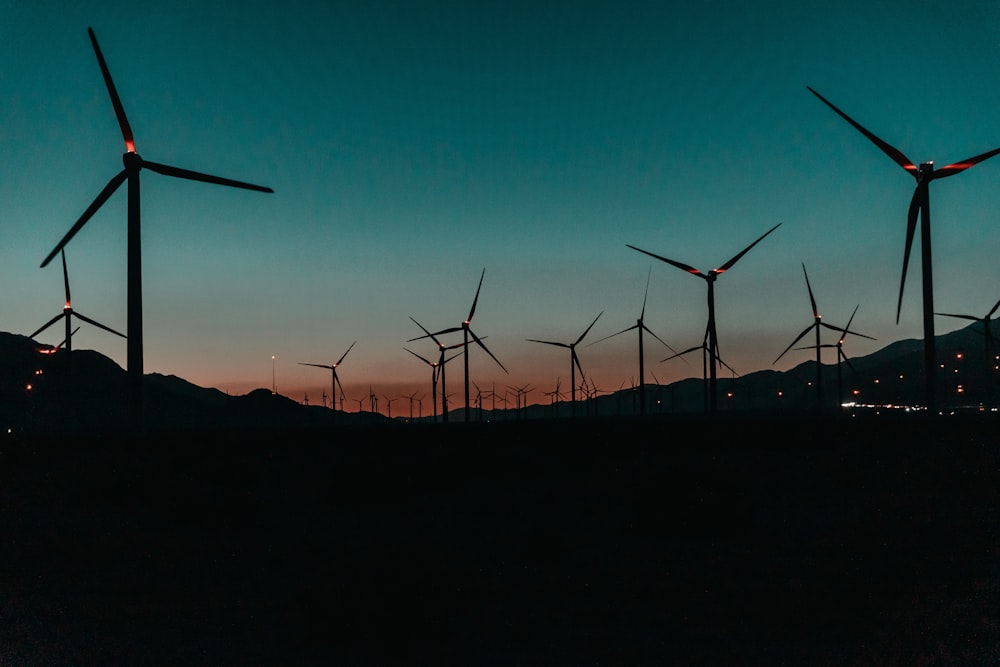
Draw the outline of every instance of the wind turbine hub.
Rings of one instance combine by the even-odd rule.
[[[123,153],[123,163],[126,169],[130,169],[137,170],[141,168],[142,164],[142,158],[133,150]]]

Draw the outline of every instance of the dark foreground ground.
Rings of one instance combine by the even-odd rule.
[[[1000,439],[996,419],[671,422],[602,422],[382,427],[335,432],[188,434],[58,441],[7,438],[0,446],[0,665],[381,665],[392,664],[597,665],[998,665],[1000,659]]]

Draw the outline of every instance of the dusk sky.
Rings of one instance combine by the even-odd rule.
[[[430,392],[430,369],[403,347],[436,361],[437,348],[409,318],[434,331],[461,324],[486,269],[472,327],[508,370],[507,375],[478,347],[470,352],[471,377],[482,390],[530,385],[529,402],[546,402],[557,381],[569,393],[569,351],[525,339],[572,342],[603,312],[577,350],[585,372],[602,391],[638,381],[636,332],[585,345],[636,323],[650,277],[645,324],[677,351],[701,344],[707,318],[705,282],[626,246],[630,244],[706,271],[717,268],[777,223],[781,225],[715,283],[720,356],[739,373],[789,369],[815,356],[796,350],[771,363],[813,319],[802,269],[804,263],[823,321],[842,326],[859,306],[852,328],[879,340],[847,339],[849,356],[867,355],[897,340],[922,337],[919,238],[915,241],[898,325],[895,314],[913,178],[806,89],[810,86],[917,164],[931,159],[939,167],[1000,147],[1000,6],[995,2],[535,2],[129,3],[125,2],[0,2],[0,136],[5,168],[0,184],[0,330],[27,335],[62,310],[62,265],[40,263],[122,166],[123,140],[86,29],[94,29],[144,159],[274,188],[271,195],[142,172],[145,369],[239,395],[272,384],[272,360],[279,393],[319,405],[331,373],[298,363],[332,364],[357,340],[338,372],[351,412],[371,390],[398,415],[408,410],[405,395]],[[1000,299],[1000,156],[930,186],[936,311],[983,315]],[[126,187],[121,188],[66,247],[75,310],[123,332],[126,328]],[[646,336],[646,382],[701,377],[701,355],[660,363],[672,351]],[[73,347],[97,350],[126,367],[126,341],[81,322]],[[462,361],[447,365],[452,408],[462,404]],[[969,322],[938,317],[939,335]],[[60,343],[61,326],[38,335],[39,343]]]

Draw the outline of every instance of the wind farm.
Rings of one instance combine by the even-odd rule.
[[[176,663],[394,664],[400,662],[538,664],[993,664],[1000,636],[995,620],[1000,390],[996,316],[995,207],[1000,181],[986,162],[1000,150],[999,96],[992,89],[1000,11],[988,5],[895,7],[852,0],[833,6],[559,4],[381,5],[139,6],[85,1],[54,10],[34,2],[9,6],[1,29],[4,91],[0,128],[8,172],[0,182],[4,219],[0,254],[0,519],[8,539],[0,608],[18,610],[0,629],[0,664]],[[912,162],[868,127],[926,154],[975,156],[943,167]],[[923,305],[903,290],[920,228]],[[915,188],[871,156],[871,143],[917,180]],[[961,173],[936,190],[932,231],[929,182]],[[142,170],[165,177],[138,190]]]

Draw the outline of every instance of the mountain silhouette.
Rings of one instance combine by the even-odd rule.
[[[39,343],[23,335],[0,332],[0,426],[4,431],[46,434],[71,433],[112,433],[124,430],[129,423],[126,407],[127,372],[109,358],[94,350],[76,349],[70,352]],[[318,406],[306,406],[262,388],[235,397],[213,388],[203,388],[177,376],[150,373],[143,379],[146,398],[143,428],[157,431],[184,430],[242,430],[318,428],[334,424],[333,410]],[[390,421],[381,414],[365,413],[338,413],[337,424],[346,426],[386,423]]]
[[[56,433],[95,433],[120,431],[128,422],[126,410],[126,371],[101,353],[83,348],[66,352],[22,335],[0,332],[0,428],[7,432]],[[371,412],[337,412],[325,407],[303,405],[263,388],[236,397],[212,388],[203,388],[175,375],[146,374],[144,391],[148,392],[143,428],[158,430],[249,430],[383,425],[402,421]],[[923,398],[922,340],[904,338],[868,355],[851,358],[839,368],[842,398],[866,406],[917,406]],[[942,410],[982,409],[1000,402],[996,372],[987,369],[983,358],[984,334],[980,321],[936,338],[942,369],[938,376]],[[787,371],[763,370],[719,379],[721,413],[806,414],[815,410],[815,360],[808,360]],[[706,384],[702,378],[688,378],[667,385],[646,384],[649,416],[695,414],[704,411]],[[577,413],[584,417],[621,417],[640,415],[638,387],[627,387],[582,399]],[[473,408],[470,421],[570,418],[569,405],[542,401],[519,409]],[[829,397],[829,410],[839,409],[837,363],[825,364],[824,395]]]

